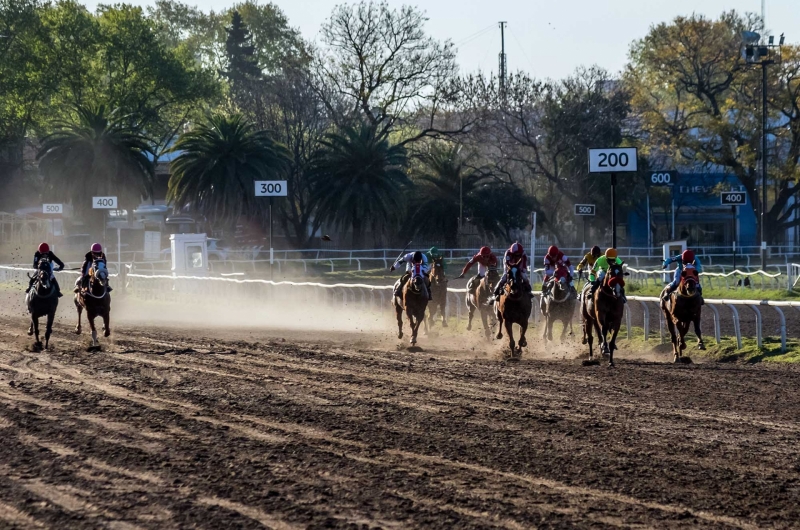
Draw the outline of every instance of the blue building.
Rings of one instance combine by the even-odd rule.
[[[720,173],[690,173],[677,175],[673,184],[666,189],[649,188],[651,195],[668,193],[671,199],[669,206],[665,206],[665,201],[650,201],[650,220],[653,227],[652,244],[657,245],[669,240],[685,239],[693,246],[731,246],[735,238],[737,247],[758,245],[755,213],[748,197],[746,205],[738,207],[733,211],[731,206],[721,206],[720,191],[745,191],[742,185],[736,176]],[[628,245],[636,247],[648,246],[647,208],[643,206],[628,213]]]

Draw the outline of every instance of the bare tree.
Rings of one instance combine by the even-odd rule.
[[[446,115],[446,105],[452,98],[447,89],[452,87],[451,81],[457,74],[454,45],[449,41],[439,42],[427,36],[424,31],[425,15],[415,7],[404,6],[397,10],[391,8],[384,2],[363,1],[356,4],[337,6],[321,31],[323,44],[316,62],[320,85],[329,88],[329,95],[339,96],[347,105],[342,121],[360,117],[376,127],[382,137],[399,128],[409,127],[400,143],[408,143],[427,136],[437,136],[463,132],[469,125],[460,122],[455,115]],[[330,102],[330,111],[336,110]]]

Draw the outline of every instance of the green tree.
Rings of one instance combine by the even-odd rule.
[[[252,87],[255,82],[261,78],[261,70],[258,64],[250,32],[238,11],[233,11],[231,18],[231,25],[226,28],[227,38],[225,43],[227,62],[227,69],[220,73],[230,82],[232,95],[235,103],[238,105],[251,97]]]
[[[679,169],[699,171],[724,169],[737,176],[748,194],[756,214],[760,231],[761,202],[760,189],[761,89],[760,68],[747,67],[741,53],[742,31],[760,29],[761,21],[751,15],[743,16],[731,11],[714,20],[698,15],[677,18],[671,22],[654,25],[646,36],[632,45],[625,81],[633,96],[632,103],[642,140],[642,153],[654,160],[667,160]],[[800,113],[797,108],[800,95],[800,46],[783,46],[780,64],[768,66],[768,134],[771,142],[768,150],[770,193],[765,219],[767,240],[772,243],[782,240],[785,228],[800,225],[798,193],[800,146]]]
[[[317,216],[340,227],[351,228],[353,248],[362,245],[365,228],[370,227],[376,232],[386,228],[397,222],[403,210],[403,190],[410,182],[404,170],[406,163],[406,151],[401,145],[393,145],[381,135],[375,126],[367,123],[362,123],[355,125],[349,125],[325,136],[312,171],[313,200],[317,208]]]
[[[172,171],[168,188],[168,200],[178,208],[186,207],[213,220],[232,222],[242,216],[257,214],[262,207],[254,197],[255,180],[276,180],[283,176],[288,160],[288,154],[283,146],[275,142],[267,132],[257,130],[240,113],[229,117],[221,114],[213,114],[194,126],[192,130],[180,136],[170,152],[181,153],[172,163]]]
[[[419,234],[436,237],[444,237],[446,247],[455,249],[458,245],[459,219],[463,209],[463,216],[468,219],[482,212],[480,197],[476,193],[481,183],[487,180],[486,176],[470,167],[467,159],[458,155],[462,146],[437,142],[431,144],[417,157],[419,162],[412,172],[412,176],[415,186],[409,214],[410,225],[409,230],[412,236]]]
[[[136,117],[123,115],[101,106],[76,107],[73,119],[54,123],[54,132],[44,137],[38,154],[39,170],[44,178],[45,197],[54,200],[68,200],[76,210],[85,216],[92,208],[91,200],[93,196],[113,195],[118,197],[120,207],[130,211],[151,194],[154,176],[153,155],[150,141],[136,124]]]

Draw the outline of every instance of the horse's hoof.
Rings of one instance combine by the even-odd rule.
[[[614,368],[615,366],[615,365],[613,361],[609,361],[609,364],[608,362],[607,368]]]
[[[581,364],[585,367],[586,366],[599,366],[600,364],[599,360],[593,359],[589,359],[587,360],[583,360]]]
[[[26,333],[30,336],[34,335],[33,334],[33,331],[31,330],[30,330]]]
[[[447,323],[443,321],[442,323],[442,327],[445,328],[446,328],[448,327]]]
[[[495,339],[499,340],[503,338],[503,337],[502,333],[498,333],[495,337]]]
[[[42,351],[43,347],[42,343],[40,342],[35,342],[33,345],[32,349],[34,352],[38,352]]]
[[[80,330],[82,329],[77,329],[73,332],[77,335],[80,335],[82,331]]]
[[[105,330],[104,334],[102,335],[107,338],[108,337],[109,337],[111,333],[110,330]]]
[[[698,349],[701,350],[706,350],[705,344],[703,342],[699,342],[701,343],[698,343]]]
[[[521,348],[526,347],[528,346],[527,341],[523,339],[524,340],[520,340],[518,344],[520,350],[521,352]]]
[[[403,337],[403,333],[401,332],[399,333],[398,334],[398,339],[402,339]]]
[[[586,338],[583,338],[582,341],[582,345],[586,345],[587,343],[588,342]]]
[[[471,324],[468,324],[466,328],[467,331],[471,331],[472,329],[472,328]]]

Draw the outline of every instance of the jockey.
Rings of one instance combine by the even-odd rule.
[[[596,278],[592,269],[596,261],[602,254],[602,252],[599,246],[596,245],[592,247],[589,253],[585,254],[584,256],[577,266],[577,271],[579,272],[579,276],[582,275],[584,269],[588,267],[589,273],[588,280],[593,283],[596,279]]]
[[[41,243],[34,255],[33,266],[34,270],[38,270],[39,264],[42,259],[45,259],[49,261],[50,269],[50,279],[54,286],[58,297],[63,297],[60,287],[54,274],[54,272],[63,270],[65,266],[63,262],[51,251],[49,245],[46,243]],[[35,276],[30,279],[29,285],[25,292],[28,293],[31,289],[36,280]],[[54,269],[54,264],[58,265],[58,269]]]
[[[78,293],[81,288],[85,289],[88,288],[89,280],[89,270],[94,262],[101,262],[107,266],[107,258],[100,243],[94,243],[91,247],[90,251],[85,254],[83,263],[80,270],[80,276],[76,283],[76,287],[74,292]],[[109,292],[113,290],[110,286],[107,289]]]
[[[404,285],[411,278],[422,276],[424,288],[429,301],[432,300],[428,276],[430,269],[427,257],[424,253],[420,251],[410,252],[403,256],[399,257],[397,261],[393,264],[390,270],[394,272],[395,268],[405,262],[406,266],[406,272],[397,283],[394,292],[394,296],[401,296]]]
[[[602,283],[605,276],[612,264],[619,265],[624,264],[618,256],[617,250],[613,248],[608,248],[603,256],[601,256],[596,260],[594,265],[591,270],[591,274],[596,276],[591,288],[591,295],[593,296],[597,289]],[[623,287],[622,297],[624,302],[626,303],[627,299],[624,293],[624,289]]]
[[[574,288],[574,284],[572,277],[574,274],[574,269],[570,262],[569,258],[554,245],[549,247],[548,251],[543,260],[545,274],[542,285],[543,296],[547,294],[549,281],[553,276],[557,266],[565,266],[570,272],[569,285]]]
[[[697,287],[697,291],[702,298],[702,287],[699,282],[699,274],[702,270],[699,261],[692,250],[686,249],[681,255],[665,260],[663,264],[665,269],[670,263],[677,262],[678,264],[674,272],[673,282],[669,283],[662,294],[662,298],[666,298],[670,294],[676,290],[684,273],[696,275],[698,280]]]
[[[517,268],[526,290],[529,296],[533,297],[532,288],[527,274],[528,264],[528,258],[521,244],[515,243],[505,252],[503,260],[505,266],[503,275],[495,288],[493,296],[488,299],[487,304],[494,303],[499,297],[508,279],[508,274],[513,267]]]
[[[433,246],[426,253],[427,261],[432,265],[435,260],[441,258],[442,272],[446,274],[446,261],[444,260],[444,256],[437,247]]]
[[[483,278],[486,275],[488,268],[496,268],[498,265],[498,259],[489,246],[483,246],[466,264],[457,279],[463,278],[473,265],[478,264],[478,270],[477,275],[468,281],[468,285]]]

